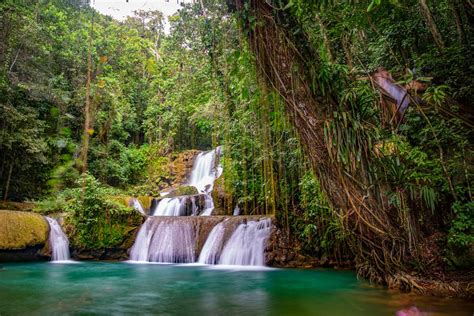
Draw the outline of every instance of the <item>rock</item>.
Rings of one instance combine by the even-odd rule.
[[[174,189],[165,196],[166,198],[170,198],[179,196],[183,196],[198,195],[199,193],[197,189],[193,186],[180,186],[175,189]]]
[[[211,193],[215,206],[214,215],[233,215],[233,210],[235,206],[233,202],[232,193],[227,191],[225,187],[225,183],[223,175],[217,179],[214,183],[213,191]]]
[[[0,210],[0,261],[9,261],[32,260],[44,259],[45,254],[43,250],[47,244],[49,233],[49,225],[43,216],[35,213],[15,211],[10,211]]]
[[[25,249],[27,247],[32,246],[43,245],[47,242],[49,233],[49,226],[44,217],[38,214],[34,213],[15,211],[6,211],[0,210],[0,249],[7,250]]]
[[[196,150],[188,150],[180,153],[173,157],[169,167],[170,174],[173,176],[172,186],[177,186],[186,183],[193,167],[194,162],[196,157],[200,152]]]

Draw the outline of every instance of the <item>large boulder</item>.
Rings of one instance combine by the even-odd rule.
[[[46,259],[47,248],[47,244],[49,233],[49,226],[44,217],[38,214],[29,212],[13,211],[0,210],[0,261],[18,261],[31,260]]]

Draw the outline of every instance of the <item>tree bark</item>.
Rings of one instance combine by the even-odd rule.
[[[440,52],[444,50],[445,46],[445,44],[436,24],[433,17],[428,5],[427,0],[419,0],[420,9],[423,16],[425,20],[425,22],[433,38],[435,44],[437,48]]]
[[[449,2],[451,9],[452,10],[455,23],[458,36],[458,40],[461,45],[464,45],[466,42],[466,38],[463,24],[458,0],[450,0]]]
[[[10,184],[11,180],[11,177],[14,164],[14,161],[12,161],[10,165],[10,166],[7,179],[6,186],[4,193],[4,201],[6,201],[8,197]]]
[[[87,172],[87,164],[89,144],[91,131],[90,129],[91,115],[91,100],[90,96],[91,92],[92,61],[92,43],[94,23],[94,16],[93,14],[89,38],[88,48],[87,67],[86,90],[85,102],[84,115],[84,121],[83,142],[81,150],[80,161],[80,169],[81,173]]]

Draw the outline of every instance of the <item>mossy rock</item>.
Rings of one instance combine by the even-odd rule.
[[[234,206],[232,193],[226,190],[226,185],[225,180],[223,176],[221,176],[214,182],[214,186],[211,195],[213,199],[215,207],[214,215],[232,215]]]
[[[172,197],[183,196],[198,195],[199,193],[197,189],[193,186],[180,186],[173,190],[164,197],[170,198]]]
[[[172,186],[174,186],[186,183],[188,176],[192,170],[195,159],[200,152],[196,150],[187,150],[177,154],[170,165],[170,171],[173,176],[174,180]]]
[[[35,213],[16,211],[10,211],[0,210],[0,249],[5,250],[17,250],[29,247],[46,244],[49,236],[49,225],[43,216]]]
[[[152,202],[154,198],[151,196],[138,196],[137,199],[140,203],[142,206],[144,210],[150,210]]]

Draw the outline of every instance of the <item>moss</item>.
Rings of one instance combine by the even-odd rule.
[[[169,193],[166,197],[187,196],[190,195],[196,195],[200,193],[198,191],[195,187],[191,186],[181,186],[179,187],[178,187]]]
[[[170,189],[186,183],[189,174],[192,168],[195,158],[200,151],[194,150],[187,150],[179,153],[174,153],[167,156],[160,156],[159,153],[150,156],[146,169],[146,183],[135,187],[128,192],[132,195],[141,195],[158,196],[162,190],[169,191]]]
[[[0,249],[7,250],[24,249],[30,246],[45,244],[47,242],[49,233],[49,226],[46,221],[41,215],[33,213],[16,211],[10,211],[0,210]]]
[[[215,205],[216,210],[213,215],[232,215],[234,205],[232,192],[229,192],[228,187],[226,182],[224,176],[220,176],[214,183],[213,190],[211,194]]]
[[[138,196],[137,199],[140,203],[144,210],[150,210],[151,205],[152,201],[154,198],[151,196]]]
[[[193,166],[195,158],[200,152],[196,150],[187,150],[177,154],[170,165],[170,171],[174,178],[173,185],[179,185],[185,183],[190,172]]]

